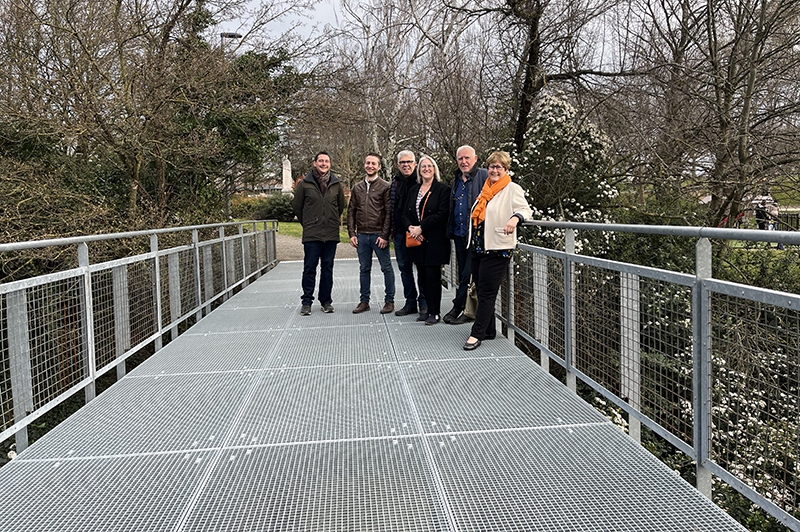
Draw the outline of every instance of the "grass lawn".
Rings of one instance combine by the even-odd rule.
[[[299,222],[280,222],[278,232],[284,235],[300,238],[302,235],[302,228]],[[345,243],[349,243],[349,237],[346,228],[342,227],[340,230],[340,242]]]

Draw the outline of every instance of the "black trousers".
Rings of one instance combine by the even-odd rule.
[[[419,278],[426,300],[429,315],[441,315],[441,300],[442,294],[441,273],[442,265],[425,265],[421,263],[416,263],[417,269],[419,273]]]
[[[486,336],[496,336],[496,327],[494,315],[495,304],[501,283],[507,274],[510,257],[504,257],[500,254],[490,253],[486,254],[478,253],[471,253],[471,267],[472,277],[476,284],[478,302],[475,319],[471,331],[471,336],[483,341]]]

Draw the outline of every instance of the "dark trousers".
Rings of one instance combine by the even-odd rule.
[[[413,273],[414,263],[409,260],[407,256],[407,249],[405,245],[405,232],[395,236],[394,242],[396,259],[401,278],[406,306],[422,308],[427,306],[425,294],[421,281],[422,277],[422,273],[417,264],[417,275],[419,290],[415,285],[414,275]]]
[[[476,284],[478,302],[475,319],[471,331],[471,336],[483,341],[487,336],[496,336],[496,327],[494,315],[496,298],[501,284],[508,271],[510,257],[505,257],[492,253],[488,254],[474,253],[471,259],[473,280]]]
[[[458,269],[458,284],[455,297],[453,300],[453,307],[460,312],[465,308],[468,287],[469,287],[471,275],[471,253],[468,247],[468,236],[454,236],[453,241],[455,245],[456,258]]]
[[[420,279],[426,298],[428,314],[433,315],[441,315],[441,298],[442,294],[441,273],[441,265],[424,265],[417,262],[417,267],[420,274]]]
[[[311,305],[315,287],[317,266],[320,265],[320,278],[318,298],[322,305],[332,303],[331,295],[333,284],[333,266],[338,241],[312,241],[303,243],[304,249],[304,266],[302,280],[302,286],[303,294],[301,298],[302,305]]]

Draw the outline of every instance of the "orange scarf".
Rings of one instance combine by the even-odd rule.
[[[472,211],[471,217],[474,227],[478,227],[485,220],[486,208],[487,204],[491,199],[511,182],[510,176],[506,174],[496,182],[492,183],[490,179],[486,178],[481,193],[478,198],[475,206]]]

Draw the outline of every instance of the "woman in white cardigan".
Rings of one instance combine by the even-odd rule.
[[[469,240],[472,278],[476,284],[478,304],[470,336],[464,346],[464,350],[472,350],[480,346],[482,341],[494,339],[496,335],[494,312],[495,303],[500,285],[507,272],[511,254],[517,243],[517,235],[516,228],[519,223],[532,218],[532,212],[527,202],[523,188],[512,182],[508,172],[511,160],[508,152],[498,151],[491,154],[487,160],[488,176],[480,195],[472,208]]]

